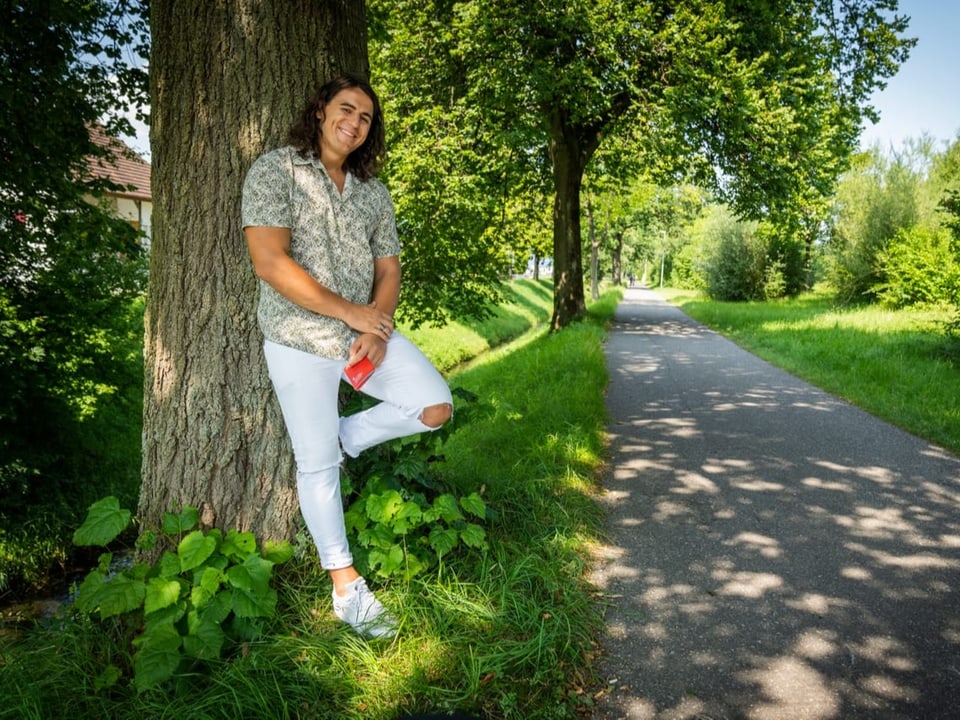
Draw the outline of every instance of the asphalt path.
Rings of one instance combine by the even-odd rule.
[[[597,702],[596,719],[747,720],[960,719],[960,459],[779,370],[694,321],[647,289],[629,289],[619,307],[606,349],[608,363],[611,460],[604,487],[608,534],[592,577],[606,601],[606,628],[601,666],[606,685]]]

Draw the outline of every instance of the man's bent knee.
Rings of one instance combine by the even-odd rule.
[[[448,421],[452,415],[452,405],[448,403],[443,403],[425,408],[422,413],[420,419],[423,424],[434,429],[438,428]]]

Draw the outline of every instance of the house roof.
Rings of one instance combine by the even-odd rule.
[[[151,165],[118,138],[109,136],[101,126],[91,126],[90,137],[94,143],[111,151],[111,158],[94,158],[90,164],[90,170],[98,177],[105,178],[121,186],[131,186],[127,189],[112,191],[106,194],[138,200],[151,200]]]

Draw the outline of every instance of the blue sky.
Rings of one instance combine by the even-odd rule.
[[[925,134],[945,143],[955,140],[960,132],[960,0],[899,0],[899,14],[911,17],[907,36],[919,38],[908,59],[884,89],[873,96],[872,103],[882,116],[878,125],[866,124],[860,145],[867,147],[879,142],[882,150],[902,148],[904,141],[910,138],[918,138]]]

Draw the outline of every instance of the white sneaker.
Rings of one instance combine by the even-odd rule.
[[[374,596],[367,586],[364,578],[360,577],[346,586],[346,595],[340,596],[333,589],[333,609],[338,618],[349,624],[360,634],[369,638],[392,638],[396,633],[397,621]]]

